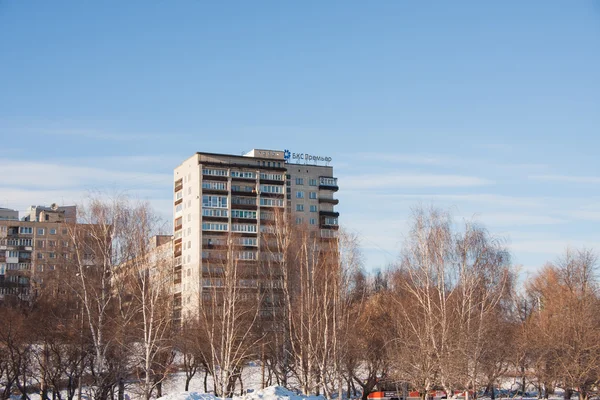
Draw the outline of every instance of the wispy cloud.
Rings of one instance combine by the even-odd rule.
[[[482,221],[487,225],[495,227],[512,226],[550,225],[561,224],[568,222],[566,219],[557,218],[552,216],[535,214],[505,212],[503,213],[483,213],[474,215],[475,219]]]
[[[121,132],[112,132],[100,130],[88,129],[74,129],[40,128],[35,130],[36,132],[41,134],[57,136],[72,136],[82,138],[100,140],[123,141],[130,141],[145,140],[163,138],[167,135],[160,135],[160,134]]]
[[[411,154],[383,153],[369,152],[365,152],[363,153],[357,153],[355,157],[360,160],[367,161],[374,161],[404,164],[425,165],[447,165],[451,163],[454,163],[458,160],[455,158],[441,155]]]
[[[478,193],[472,194],[391,194],[387,195],[383,194],[377,194],[374,196],[383,197],[387,197],[390,199],[403,199],[411,201],[431,201],[449,203],[453,204],[466,202],[471,203],[482,203],[487,205],[504,206],[533,207],[538,207],[547,203],[547,199],[540,197],[525,197]]]
[[[388,174],[366,174],[340,177],[340,184],[346,190],[357,190],[378,189],[383,188],[387,189],[410,188],[441,187],[469,187],[487,185],[491,185],[493,181],[481,178],[471,176],[438,174],[398,174],[390,173]]]
[[[169,185],[173,176],[169,174],[124,171],[64,164],[31,162],[22,161],[18,162],[10,160],[0,160],[0,169],[3,175],[1,185],[5,187],[13,186],[18,187],[24,186],[42,188],[55,188],[92,187],[103,184],[123,184],[134,187],[156,185]]]
[[[539,181],[552,182],[577,183],[582,184],[600,184],[600,177],[596,176],[583,176],[561,175],[532,175],[528,177],[530,179]]]

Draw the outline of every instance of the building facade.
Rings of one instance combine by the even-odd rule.
[[[75,213],[75,206],[69,207],[47,207],[31,206],[23,220],[19,220],[17,211],[4,209],[2,214],[11,218],[0,218],[0,301],[7,296],[13,296],[22,300],[28,300],[36,283],[42,284],[45,275],[51,274],[72,257],[73,249],[67,227],[67,223],[74,220],[71,213]]]
[[[174,172],[174,230],[173,241],[174,263],[174,316],[177,321],[197,315],[202,294],[209,288],[219,284],[206,266],[224,256],[223,248],[232,241],[235,246],[233,257],[250,271],[268,257],[273,257],[272,253],[261,252],[263,237],[272,232],[276,213],[284,213],[290,221],[303,225],[317,237],[326,238],[336,237],[338,226],[338,213],[334,210],[339,201],[333,197],[338,188],[336,179],[333,174],[333,166],[316,164],[325,158],[292,154],[287,151],[255,149],[242,156],[223,154],[197,153],[183,162]],[[243,281],[251,289],[258,286],[256,279],[250,276]],[[300,161],[293,164],[290,160]]]

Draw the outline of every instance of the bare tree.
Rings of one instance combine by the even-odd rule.
[[[577,389],[581,400],[586,400],[593,385],[597,383],[600,377],[600,314],[598,310],[600,305],[597,275],[597,255],[588,249],[578,250],[567,249],[564,255],[553,264],[549,264],[529,282],[527,288],[529,296],[536,300],[536,308],[528,320],[529,329],[538,331],[541,339],[531,334],[529,344],[534,350],[537,357],[537,368],[541,373],[544,383],[554,380],[558,381],[565,391],[566,399]]]
[[[413,211],[413,223],[402,255],[396,290],[399,294],[397,304],[401,311],[401,325],[405,325],[403,342],[412,344],[412,352],[421,355],[414,371],[419,371],[413,384],[420,388],[423,397],[437,382],[449,392],[458,384],[460,389],[476,391],[485,349],[489,344],[489,333],[493,326],[489,323],[503,301],[508,300],[512,287],[512,273],[509,267],[509,255],[501,242],[493,238],[482,228],[466,221],[462,230],[457,230],[449,214],[440,210],[418,208]]]
[[[211,253],[211,258],[206,258],[204,267],[206,271],[200,301],[199,333],[206,341],[209,351],[202,354],[213,378],[215,392],[218,396],[231,397],[236,386],[237,380],[241,381],[241,372],[246,362],[258,355],[257,348],[261,338],[257,333],[261,297],[256,276],[256,263],[244,263],[243,256],[235,242],[235,236],[229,236],[223,249]]]

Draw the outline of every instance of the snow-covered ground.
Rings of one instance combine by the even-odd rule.
[[[232,400],[323,400],[323,396],[309,396],[299,395],[285,388],[278,386],[271,386],[264,389],[253,391],[241,396],[234,396]],[[161,400],[214,400],[218,399],[212,394],[205,394],[193,391],[183,392],[165,395],[159,399]]]

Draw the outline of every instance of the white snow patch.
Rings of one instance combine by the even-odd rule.
[[[211,394],[202,393],[196,392],[181,392],[177,393],[169,394],[159,398],[161,400],[216,400],[218,399],[215,395]]]
[[[298,394],[283,387],[279,386],[271,386],[264,389],[250,392],[243,396],[234,396],[233,399],[236,400],[324,400],[323,396],[314,396]]]

